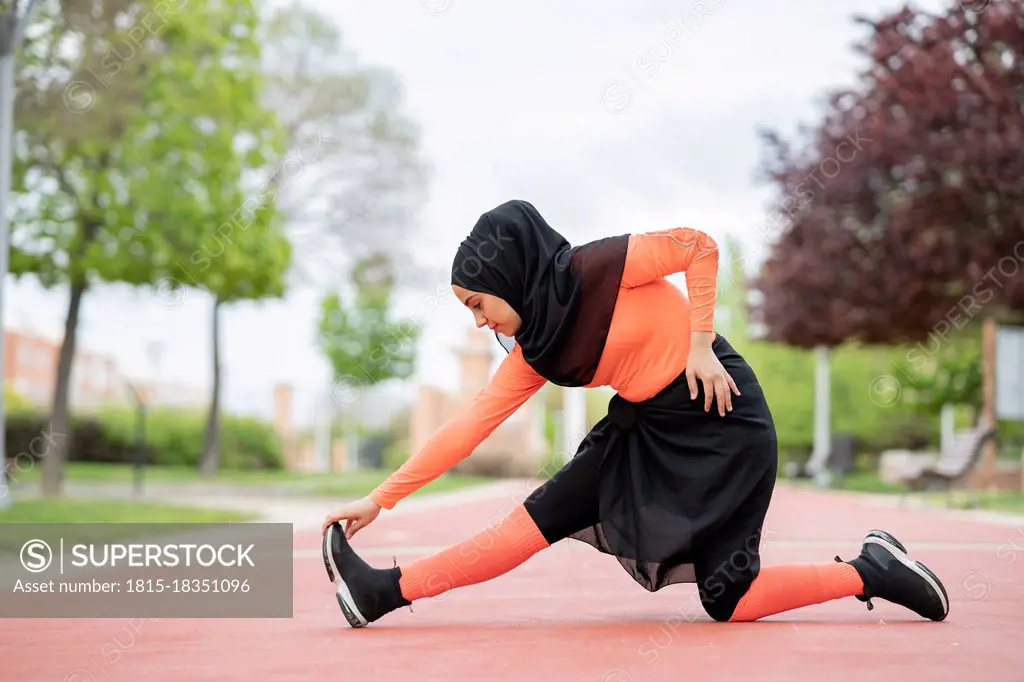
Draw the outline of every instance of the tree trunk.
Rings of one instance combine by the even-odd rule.
[[[69,396],[76,345],[76,337],[82,298],[87,287],[85,281],[72,281],[63,339],[60,351],[53,401],[49,434],[43,434],[46,445],[42,466],[41,491],[44,496],[59,496],[62,492],[64,466],[67,456],[67,448],[70,441]]]
[[[219,466],[219,457],[220,433],[219,428],[221,371],[219,353],[219,313],[222,301],[218,298],[214,301],[212,323],[213,384],[204,441],[203,452],[200,460],[199,471],[202,475],[211,476],[217,473]]]
[[[996,374],[998,365],[996,355],[996,338],[998,326],[996,319],[991,315],[984,318],[982,332],[982,369],[983,373],[982,404],[980,426],[986,428],[997,425],[996,395]],[[981,458],[977,465],[975,475],[970,487],[977,489],[988,485],[995,473],[997,465],[997,451],[995,439],[990,439],[984,444]]]

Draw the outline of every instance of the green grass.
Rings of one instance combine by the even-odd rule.
[[[849,474],[840,481],[835,481],[830,487],[836,490],[882,494],[896,494],[905,493],[937,507],[947,507],[961,509],[982,509],[1010,513],[1024,514],[1024,492],[1017,491],[977,492],[962,490],[953,491],[951,498],[944,492],[907,492],[906,487],[898,484],[889,484],[882,482],[876,473],[860,471]],[[801,485],[814,485],[808,481],[799,481]]]
[[[76,537],[86,541],[110,541],[142,536],[152,537],[151,530],[123,524],[169,524],[242,522],[256,519],[257,514],[226,510],[205,509],[159,503],[109,499],[39,498],[40,499],[17,500],[7,509],[0,510],[0,523],[37,523],[58,524],[81,523],[110,524],[76,532]],[[19,551],[24,539],[17,533],[5,533],[0,525],[0,555]]]
[[[991,509],[1006,512],[1024,514],[1024,493],[1018,492],[1007,491],[1005,492],[996,493],[981,496],[979,507],[985,509]]]
[[[386,478],[389,472],[358,472],[353,474],[333,475],[334,480],[326,480],[318,483],[308,489],[308,494],[320,496],[341,497],[361,496],[369,492]],[[454,491],[481,484],[496,481],[494,478],[461,474],[446,473],[413,493],[410,497]]]
[[[865,472],[855,471],[848,474],[841,479],[833,482],[831,488],[842,490],[870,493],[900,493],[906,488],[899,484],[891,484],[883,482],[875,472]]]
[[[194,467],[149,465],[143,469],[144,480],[164,482],[207,482],[251,484],[260,484],[299,481],[326,476],[326,474],[309,474],[285,470],[229,470],[221,471],[212,476],[201,476]],[[73,482],[131,482],[135,474],[133,465],[86,462],[73,462],[65,464],[65,480]],[[41,466],[35,466],[21,470],[13,469],[8,473],[14,485],[36,485],[40,482]]]
[[[973,494],[969,491],[954,491],[948,506],[958,509],[979,509],[1018,514],[1024,514],[1024,492],[1012,491],[980,492]],[[946,506],[948,498],[945,493],[928,493],[929,499],[937,505]]]
[[[0,510],[0,523],[202,523],[246,521],[256,518],[255,514],[226,510],[205,509],[159,503],[112,499],[41,498],[14,501],[10,508]]]
[[[150,466],[145,469],[143,483],[176,484],[223,484],[272,489],[275,495],[354,497],[365,495],[385,480],[391,471],[373,470],[348,473],[307,473],[283,470],[271,471],[258,470],[224,471],[208,477],[201,476],[193,467]],[[132,465],[72,462],[66,465],[64,479],[66,483],[118,484],[131,485],[134,474]],[[445,473],[413,494],[418,495],[452,491],[492,481],[492,478],[452,473]],[[39,486],[39,467],[30,470],[10,472],[11,488],[29,490]]]

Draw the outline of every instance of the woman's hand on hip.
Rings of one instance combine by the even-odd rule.
[[[725,369],[710,347],[698,346],[691,346],[685,372],[690,391],[691,399],[696,399],[698,394],[698,380],[703,384],[705,397],[704,411],[710,411],[712,404],[717,398],[718,410],[721,416],[732,411],[732,392],[739,396],[740,392],[732,378]]]

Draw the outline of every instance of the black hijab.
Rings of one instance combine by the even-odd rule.
[[[458,249],[452,268],[452,284],[474,291],[495,295],[505,300],[522,319],[522,325],[514,340],[522,349],[525,360],[537,373],[553,383],[565,386],[584,386],[592,381],[605,346],[626,257],[628,234],[604,239],[574,247],[548,224],[529,202],[512,200],[484,213]],[[510,342],[497,335],[505,350],[511,350]]]

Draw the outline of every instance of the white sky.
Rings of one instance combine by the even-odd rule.
[[[366,63],[395,70],[405,82],[408,115],[422,127],[424,156],[433,169],[429,197],[419,223],[419,259],[436,267],[437,284],[402,302],[408,313],[439,287],[449,295],[426,316],[417,379],[453,389],[456,379],[450,348],[471,326],[471,317],[450,295],[445,278],[453,253],[480,213],[512,197],[528,199],[573,243],[621,233],[663,229],[685,224],[705,231],[721,241],[728,231],[751,241],[765,228],[763,203],[771,191],[753,177],[760,157],[757,127],[782,128],[788,135],[799,122],[813,122],[825,90],[849,83],[861,62],[850,46],[866,33],[850,20],[853,13],[873,15],[899,7],[897,2],[796,0],[782,4],[742,0],[595,2],[424,0],[420,2],[325,2],[319,10],[340,25],[345,43]],[[146,342],[162,342],[162,377],[200,386],[210,385],[210,299],[190,290],[178,308],[161,307],[149,291],[113,287],[89,292],[83,304],[79,347],[115,356],[126,372],[150,376]],[[269,408],[272,383],[290,380],[303,395],[329,382],[328,370],[313,345],[320,290],[295,290],[283,301],[233,306],[225,311],[222,333],[228,409]],[[4,323],[60,337],[66,305],[66,291],[44,292],[31,280],[8,282]],[[933,11],[941,4],[931,0],[918,5]]]

